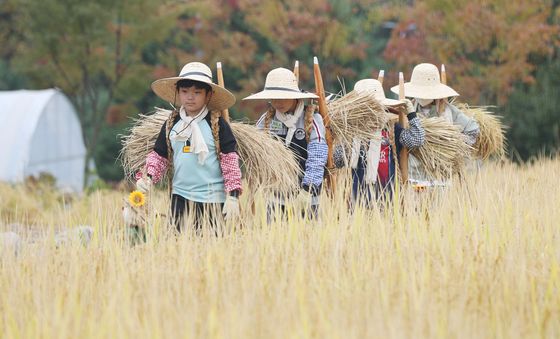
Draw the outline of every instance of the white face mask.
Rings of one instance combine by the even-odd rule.
[[[429,105],[435,101],[432,99],[416,99],[416,101],[421,105],[419,106],[425,107]]]

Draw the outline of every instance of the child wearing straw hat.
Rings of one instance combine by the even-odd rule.
[[[236,101],[232,93],[212,81],[212,72],[208,66],[199,62],[191,62],[184,66],[178,76],[156,80],[151,87],[158,96],[179,109],[174,109],[169,118],[163,125],[156,141],[153,151],[148,154],[144,173],[137,173],[137,188],[145,192],[149,191],[153,183],[157,183],[169,168],[172,218],[178,231],[182,230],[185,213],[194,216],[194,228],[198,232],[206,221],[215,228],[223,218],[232,219],[239,215],[238,197],[241,192],[241,174],[237,151],[237,142],[228,123],[221,116],[221,111],[232,106]]]
[[[352,192],[353,201],[357,201],[360,196],[365,197],[365,203],[369,204],[372,198],[371,185],[375,188],[376,197],[381,198],[391,194],[391,188],[395,178],[395,167],[398,155],[404,146],[410,149],[422,146],[425,139],[425,134],[420,120],[417,116],[412,101],[406,100],[400,101],[386,98],[381,82],[375,79],[362,79],[355,84],[354,91],[371,95],[386,108],[402,105],[406,107],[408,114],[409,127],[405,129],[400,124],[395,123],[392,137],[388,128],[376,131],[377,137],[368,142],[354,141],[349,165],[352,169],[352,177],[353,181]],[[343,150],[338,147],[335,153],[337,167],[342,167],[344,160]],[[392,113],[387,113],[389,120],[399,117]],[[394,145],[390,142],[393,136]]]
[[[439,70],[435,65],[427,63],[423,63],[415,66],[412,73],[410,82],[404,83],[405,96],[413,98],[417,114],[424,117],[441,117],[459,127],[465,138],[466,143],[471,146],[475,144],[480,131],[479,126],[475,119],[469,117],[452,104],[448,102],[448,98],[454,97],[459,95],[455,90],[441,82]],[[409,158],[409,177],[412,182],[424,183],[428,185],[437,184],[431,180],[429,175],[425,171],[418,160],[411,154]],[[399,88],[395,86],[390,90],[398,94]]]
[[[292,71],[284,68],[277,68],[270,71],[267,75],[264,90],[243,99],[245,100],[269,100],[269,110],[261,116],[256,125],[260,129],[268,131],[272,134],[278,136],[293,153],[298,158],[303,175],[300,177],[301,189],[296,201],[302,203],[312,210],[311,216],[317,216],[319,197],[321,191],[324,173],[324,169],[327,159],[327,145],[325,139],[325,129],[321,115],[316,112],[314,105],[305,105],[304,99],[314,99],[318,98],[315,94],[304,92],[299,89],[297,78]],[[283,207],[284,202],[281,198],[279,202]]]

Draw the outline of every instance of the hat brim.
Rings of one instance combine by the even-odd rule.
[[[374,97],[378,102],[384,106],[395,106],[404,104],[401,101],[387,98],[383,94],[374,92],[370,89],[364,88],[365,89],[361,89],[357,90],[355,89],[352,91],[362,94],[370,95]]]
[[[253,94],[241,100],[263,100],[284,99],[316,99],[319,97],[313,93],[305,92],[294,91],[282,90],[263,90],[263,91]]]
[[[449,86],[443,84],[439,84],[430,86],[424,86],[416,85],[410,82],[404,84],[405,96],[408,97],[423,99],[443,99],[445,98],[459,96],[459,94]],[[397,85],[391,88],[392,93],[399,94],[399,86]]]
[[[392,99],[387,98],[383,98],[385,99],[380,100],[380,103],[385,106],[396,106],[404,104],[400,101]]]
[[[159,79],[153,82],[151,86],[152,89],[158,97],[176,106],[180,104],[176,89],[176,83],[180,80],[192,80],[201,82],[209,85],[212,89],[212,95],[208,105],[208,110],[224,110],[234,105],[236,100],[234,95],[226,89],[218,85],[208,81],[205,77],[193,76],[189,76],[185,77],[174,77]]]

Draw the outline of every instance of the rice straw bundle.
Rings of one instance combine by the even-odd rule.
[[[144,168],[146,157],[153,149],[156,140],[164,123],[168,118],[172,111],[156,108],[156,111],[151,114],[142,114],[136,119],[134,119],[132,128],[129,131],[128,135],[122,135],[121,138],[122,149],[119,157],[122,163],[126,178],[133,178],[136,172],[140,171]]]
[[[440,117],[422,118],[422,125],[425,131],[425,142],[423,146],[411,150],[411,153],[420,161],[424,168],[427,175],[431,176],[435,179],[447,179],[453,174],[458,174],[462,173],[466,165],[465,160],[469,157],[472,152],[473,148],[465,142],[465,137],[457,127]]]
[[[237,122],[231,122],[230,124],[238,144],[238,153],[242,162],[246,179],[250,190],[254,191],[259,190],[266,190],[278,192],[291,193],[299,187],[299,175],[301,170],[298,161],[290,149],[286,147],[282,141],[266,132],[258,129],[253,125]]]
[[[331,128],[335,143],[350,146],[354,137],[362,140],[366,140],[374,138],[374,132],[386,126],[388,120],[384,106],[375,99],[372,95],[352,91],[347,94],[328,103],[328,110],[331,121]]]
[[[299,163],[290,150],[281,141],[258,129],[254,126],[233,121],[230,125],[238,143],[238,151],[247,182],[250,190],[272,190],[282,192],[291,192],[299,187],[298,177],[300,173]],[[157,108],[154,114],[148,115],[142,115],[136,120],[128,135],[122,137],[122,143],[123,147],[120,156],[126,176],[130,178],[138,171],[143,170],[147,154],[152,150],[163,123],[169,118],[171,111]]]
[[[474,155],[480,159],[485,160],[494,155],[501,158],[505,155],[506,140],[505,139],[505,129],[501,122],[501,117],[494,114],[488,110],[488,107],[471,107],[466,104],[460,104],[456,106],[466,114],[476,120],[480,128],[480,133],[474,146]]]

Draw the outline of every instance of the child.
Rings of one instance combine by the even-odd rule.
[[[303,175],[300,179],[301,187],[297,200],[311,210],[313,216],[317,215],[318,207],[327,155],[327,145],[324,137],[325,129],[321,115],[314,111],[314,105],[304,105],[304,99],[318,98],[315,94],[307,93],[300,90],[295,74],[290,70],[283,68],[276,68],[269,72],[266,78],[264,90],[248,97],[243,100],[269,100],[270,109],[261,116],[256,125],[260,129],[266,130],[280,138],[299,160]],[[283,208],[284,202],[281,198],[279,202]]]
[[[239,165],[236,140],[229,125],[220,115],[221,111],[232,106],[235,102],[235,97],[228,90],[212,82],[212,73],[209,67],[199,62],[192,62],[185,65],[178,76],[156,80],[152,85],[154,92],[161,98],[179,109],[174,110],[167,121],[162,127],[153,150],[146,158],[145,176],[141,173],[137,173],[137,188],[145,192],[149,191],[152,185],[160,180],[168,168],[170,169],[171,209],[173,220],[178,232],[182,230],[185,213],[192,214],[194,218],[194,229],[198,232],[206,219],[215,228],[222,220],[222,213],[226,220],[239,216],[238,197],[241,193],[241,173]]]
[[[435,65],[426,63],[422,63],[414,67],[411,77],[411,81],[404,84],[406,97],[412,97],[414,101],[416,114],[426,117],[442,117],[460,128],[465,137],[466,142],[471,146],[475,144],[480,131],[478,124],[473,118],[467,116],[456,107],[448,102],[448,98],[460,95],[450,87],[441,83],[439,71]],[[430,186],[435,185],[440,185],[440,183],[432,181],[418,160],[411,154],[409,157],[409,175],[410,181],[417,184]],[[390,89],[395,93],[398,93],[398,85]]]
[[[405,129],[395,122],[393,136],[388,128],[376,132],[379,139],[373,139],[366,143],[358,141],[354,143],[356,147],[352,151],[351,164],[353,181],[352,196],[355,203],[361,195],[365,198],[365,203],[369,205],[373,197],[370,188],[374,184],[376,198],[383,198],[390,195],[392,191],[392,186],[395,179],[395,168],[398,155],[404,146],[410,149],[422,146],[425,139],[425,134],[420,121],[415,112],[412,104],[409,100],[399,101],[386,98],[382,85],[377,79],[364,79],[357,82],[354,87],[354,91],[371,95],[385,107],[389,107],[405,104],[408,114],[409,128]],[[343,166],[344,159],[342,149],[338,148],[335,154],[337,167]],[[390,119],[398,118],[396,114],[387,113]],[[394,137],[396,151],[391,143],[391,137]]]

